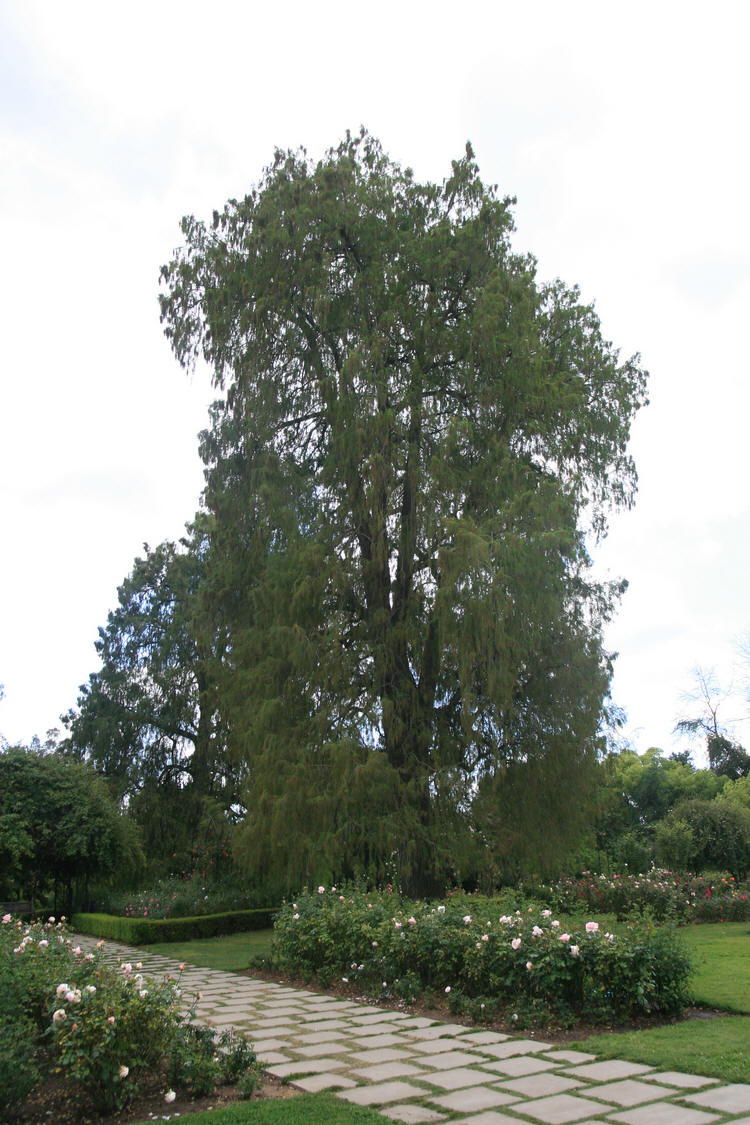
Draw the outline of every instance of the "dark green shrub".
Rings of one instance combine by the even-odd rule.
[[[83,933],[135,945],[146,945],[163,942],[176,942],[269,928],[277,911],[272,908],[262,909],[235,911],[212,915],[206,915],[189,918],[126,918],[103,914],[75,914],[71,920],[73,928]]]

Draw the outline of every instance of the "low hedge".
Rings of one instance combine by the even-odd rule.
[[[173,942],[227,935],[234,933],[270,928],[277,912],[276,907],[226,912],[203,916],[172,918],[143,918],[121,917],[106,914],[88,913],[73,914],[70,925],[74,930],[99,937],[135,945],[146,945],[164,942]]]

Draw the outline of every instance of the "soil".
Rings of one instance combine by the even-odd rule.
[[[240,1095],[235,1086],[220,1087],[209,1097],[194,1099],[178,1094],[173,1103],[166,1103],[164,1097],[168,1084],[165,1079],[144,1083],[138,1096],[126,1110],[114,1115],[100,1115],[85,1092],[66,1079],[51,1078],[36,1089],[23,1108],[10,1121],[15,1125],[126,1125],[131,1122],[177,1120],[194,1113],[223,1107],[239,1099]],[[262,1084],[250,1100],[295,1096],[299,1091],[269,1076],[264,1076]]]
[[[502,1017],[484,1020],[481,1025],[483,1029],[530,1038],[561,1045],[604,1033],[642,1030],[671,1025],[691,1019],[714,1019],[727,1013],[717,1010],[689,1008],[674,1016],[644,1017],[620,1023],[596,1024],[579,1021],[571,1025],[539,1024],[524,1026]],[[326,989],[316,987],[315,983],[257,967],[239,974],[262,979],[324,995],[335,995],[364,1004],[469,1027],[479,1026],[475,1018],[455,1013],[446,1002],[429,1007],[418,1003],[410,1004],[396,998],[376,998],[359,994],[354,986],[343,982],[334,982]]]

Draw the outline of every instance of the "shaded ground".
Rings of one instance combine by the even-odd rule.
[[[152,1116],[160,1121],[166,1118],[182,1117],[196,1112],[219,1108],[238,1100],[240,1096],[236,1086],[224,1086],[208,1097],[193,1100],[180,1095],[170,1104],[165,1102],[164,1094],[168,1087],[166,1080],[144,1083],[141,1093],[127,1109],[116,1115],[99,1116],[87,1094],[68,1079],[55,1078],[49,1080],[39,1087],[28,1100],[26,1105],[16,1116],[9,1119],[15,1125],[73,1125],[125,1125],[129,1122],[149,1120]],[[252,1099],[293,1097],[301,1092],[270,1077],[264,1077],[262,1085]]]

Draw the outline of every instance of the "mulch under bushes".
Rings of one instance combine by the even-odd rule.
[[[329,996],[333,995],[382,1009],[402,1012],[442,1022],[460,1024],[467,1027],[483,1029],[561,1044],[604,1033],[643,1030],[672,1025],[693,1019],[717,1018],[727,1014],[718,1010],[689,1007],[674,1015],[645,1015],[623,1022],[594,1023],[581,1020],[562,1026],[556,1022],[514,1022],[509,1009],[509,1014],[487,1019],[480,1023],[470,1015],[457,1012],[438,994],[429,1005],[418,999],[411,1004],[395,997],[376,998],[359,992],[353,984],[336,981],[324,989],[313,980],[293,976],[274,969],[258,966],[238,974],[254,979],[260,978],[294,988]]]
[[[239,1100],[241,1096],[236,1086],[223,1086],[206,1098],[192,1099],[179,1095],[171,1104],[165,1103],[164,1092],[169,1086],[166,1078],[156,1078],[144,1083],[140,1094],[126,1109],[114,1115],[99,1115],[85,1091],[67,1078],[57,1076],[49,1078],[36,1089],[28,1099],[24,1107],[7,1120],[14,1125],[89,1125],[126,1125],[130,1122],[148,1121],[152,1114],[157,1120],[181,1118],[194,1113],[220,1108]],[[270,1076],[265,1076],[261,1086],[251,1099],[291,1097],[300,1092]]]

